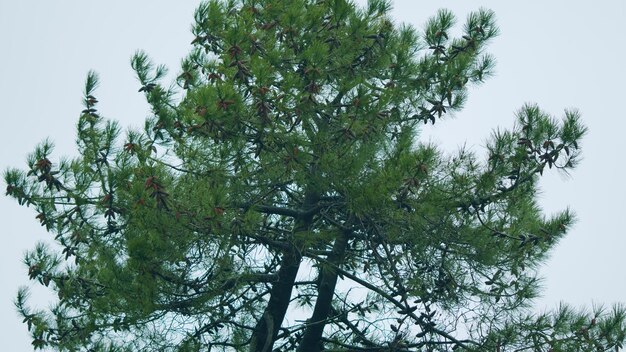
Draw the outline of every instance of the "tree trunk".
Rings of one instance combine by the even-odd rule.
[[[263,314],[257,323],[252,338],[252,342],[250,346],[250,352],[267,352],[271,351],[278,332],[283,320],[289,305],[292,290],[302,257],[295,248],[292,248],[284,252],[280,268],[278,272],[278,281],[274,283],[270,292],[270,298]]]
[[[319,270],[320,282],[318,288],[318,293],[313,313],[309,321],[301,342],[298,348],[298,352],[318,352],[322,350],[321,338],[332,306],[332,301],[334,294],[338,277],[337,272],[334,268],[321,264]],[[331,253],[328,257],[328,261],[334,265],[340,265],[345,256],[348,239],[347,233],[340,233],[336,239]]]
[[[300,265],[302,257],[298,248],[298,243],[294,241],[290,248],[284,251],[278,275],[278,279],[272,286],[270,293],[270,298],[262,316],[259,320],[252,335],[249,352],[268,352],[272,351],[273,346],[289,305],[291,296],[295,281]],[[294,227],[293,233],[307,231],[312,224],[313,214],[307,213],[307,215],[297,218]],[[303,209],[306,211],[317,202],[318,197],[312,194],[306,194],[303,204]]]

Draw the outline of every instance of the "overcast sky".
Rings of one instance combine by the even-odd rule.
[[[542,183],[541,204],[548,213],[570,206],[578,215],[579,221],[569,235],[558,246],[541,271],[545,279],[545,297],[537,301],[537,310],[555,307],[561,300],[579,306],[600,303],[626,302],[626,275],[624,270],[626,242],[623,232],[626,167],[621,153],[626,125],[622,103],[626,97],[626,0],[515,1],[435,1],[395,0],[393,16],[399,22],[407,22],[421,28],[426,19],[440,8],[448,8],[458,15],[461,24],[469,11],[483,7],[495,10],[501,31],[490,47],[498,62],[495,77],[470,92],[470,98],[464,111],[426,131],[425,136],[452,150],[465,142],[479,153],[492,128],[512,126],[515,111],[527,102],[534,102],[556,117],[561,117],[565,108],[579,108],[590,131],[583,144],[584,161],[570,177],[549,174]],[[75,126],[81,107],[81,94],[86,73],[92,68],[101,75],[101,85],[97,92],[100,111],[104,116],[120,121],[123,126],[141,126],[148,110],[129,64],[129,58],[138,49],[143,49],[158,63],[166,64],[175,75],[180,60],[190,48],[190,26],[197,1],[132,0],[86,1],[0,0],[0,171],[10,167],[25,168],[25,158],[41,140],[49,136],[57,145],[55,156],[75,155]],[[32,350],[25,325],[20,322],[12,303],[19,285],[29,285],[26,268],[21,264],[22,254],[38,241],[52,238],[37,223],[34,210],[20,207],[11,199],[0,195],[0,211],[2,223],[0,254],[0,337],[3,350],[20,352]],[[46,305],[46,295],[36,292],[36,302]]]

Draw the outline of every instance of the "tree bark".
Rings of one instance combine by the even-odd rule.
[[[316,302],[312,316],[309,320],[302,339],[298,348],[298,352],[318,352],[322,350],[321,337],[332,307],[332,301],[334,294],[338,277],[337,270],[332,267],[321,265],[319,271],[320,280]],[[328,261],[332,264],[339,266],[344,259],[348,240],[348,234],[342,232],[336,239],[331,253],[328,257]]]
[[[252,335],[249,352],[268,352],[272,351],[273,346],[290,303],[291,295],[302,257],[298,244],[295,240],[293,244],[283,251],[280,268],[277,273],[278,279],[272,286],[270,293],[270,298],[262,316],[258,321]],[[311,225],[314,213],[306,212],[304,214],[296,218],[293,233],[307,231]],[[309,210],[317,201],[318,197],[312,194],[306,194],[303,204],[303,210]]]
[[[294,247],[289,250],[284,252],[280,268],[278,272],[278,280],[271,288],[269,301],[263,314],[257,324],[254,331],[250,348],[250,352],[267,352],[271,351],[278,332],[283,320],[289,305],[292,290],[302,257]]]

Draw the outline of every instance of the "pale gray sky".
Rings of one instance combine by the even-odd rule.
[[[545,280],[545,297],[537,302],[537,310],[555,306],[560,301],[589,306],[593,303],[626,302],[626,274],[624,270],[626,244],[622,222],[626,212],[626,186],[623,181],[626,169],[620,154],[626,122],[620,103],[626,95],[626,71],[624,67],[626,52],[626,2],[622,0],[496,1],[441,0],[437,1],[396,0],[393,15],[398,20],[420,27],[438,8],[448,8],[458,15],[461,24],[469,11],[484,7],[496,11],[501,34],[490,47],[498,62],[496,76],[480,87],[471,91],[466,109],[451,119],[439,123],[424,134],[451,150],[465,141],[478,152],[493,127],[511,127],[515,111],[526,102],[535,102],[555,116],[561,116],[564,108],[579,108],[590,131],[583,145],[584,161],[569,179],[551,173],[543,182],[542,204],[548,213],[570,206],[578,213],[579,221],[568,237],[561,242],[542,270]],[[101,85],[97,92],[102,115],[120,121],[123,126],[141,126],[149,111],[130,68],[129,58],[137,48],[147,51],[156,62],[166,64],[176,74],[180,58],[187,53],[192,36],[189,30],[196,1],[133,0],[87,1],[0,0],[0,169],[25,166],[25,158],[41,140],[49,136],[57,145],[55,156],[75,154],[75,124],[81,109],[80,100],[84,80],[88,69],[95,69],[101,76]],[[30,285],[21,260],[22,254],[39,240],[52,238],[37,224],[33,210],[20,207],[11,199],[0,195],[0,211],[3,229],[0,250],[0,339],[3,351],[32,351],[26,328],[19,320],[12,303],[19,285]],[[36,291],[37,302],[46,305],[46,295]]]

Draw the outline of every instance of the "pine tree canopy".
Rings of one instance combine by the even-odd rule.
[[[98,76],[88,73],[77,131],[78,158],[53,158],[51,141],[42,142],[28,158],[26,170],[5,170],[6,194],[37,211],[37,219],[54,238],[56,245],[39,244],[24,256],[29,277],[59,296],[50,309],[31,308],[26,288],[19,290],[15,304],[32,336],[33,347],[63,351],[520,351],[619,351],[626,335],[624,307],[577,310],[565,305],[540,314],[530,308],[539,288],[538,267],[575,220],[569,209],[547,217],[537,203],[538,183],[544,172],[570,172],[580,159],[580,142],[586,131],[577,111],[567,111],[556,120],[532,104],[516,111],[514,128],[494,131],[480,151],[443,152],[437,145],[420,140],[420,126],[434,123],[463,107],[468,87],[478,85],[491,75],[495,60],[485,52],[486,44],[498,34],[493,12],[481,9],[469,15],[462,26],[455,26],[455,15],[442,9],[419,30],[393,22],[388,0],[371,0],[362,8],[347,0],[210,0],[197,7],[190,53],[183,60],[175,84],[163,83],[167,68],[153,64],[145,52],[137,52],[130,61],[151,111],[143,130],[122,131],[118,123],[101,117],[96,96]]]

